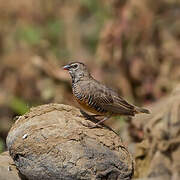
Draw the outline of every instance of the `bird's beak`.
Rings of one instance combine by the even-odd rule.
[[[69,70],[70,66],[71,65],[66,65],[64,66],[63,67],[64,70]]]

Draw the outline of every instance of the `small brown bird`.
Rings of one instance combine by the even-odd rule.
[[[112,116],[124,115],[129,116],[134,116],[135,114],[142,113],[149,113],[148,109],[141,108],[130,104],[121,97],[118,93],[102,84],[93,78],[87,68],[83,63],[79,62],[73,62],[63,67],[64,70],[68,70],[71,76],[72,80],[72,91],[75,98],[84,110],[92,113],[96,116],[102,115],[105,117],[97,123],[94,127],[98,126],[100,124],[108,119]]]

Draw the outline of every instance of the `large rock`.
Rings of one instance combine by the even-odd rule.
[[[9,132],[7,139],[7,146],[10,154],[13,159],[16,166],[19,170],[27,179],[50,180],[56,180],[61,179],[65,180],[88,179],[106,179],[110,180],[123,179],[131,179],[133,172],[133,161],[131,156],[122,142],[119,136],[112,131],[106,128],[98,128],[90,129],[83,124],[93,123],[83,118],[78,109],[66,105],[50,104],[37,107],[30,110],[30,112],[19,118]]]

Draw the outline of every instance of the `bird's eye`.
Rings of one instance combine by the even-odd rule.
[[[79,66],[76,64],[72,66],[74,67],[72,68],[77,68]]]

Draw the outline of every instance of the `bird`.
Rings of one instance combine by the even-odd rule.
[[[68,71],[71,77],[72,81],[72,91],[73,95],[77,101],[80,105],[81,109],[81,112],[83,112],[83,115],[87,115],[88,117],[103,116],[105,117],[97,122],[97,118],[96,120],[96,124],[92,127],[96,127],[103,123],[111,117],[114,116],[134,116],[137,114],[141,113],[145,113],[150,114],[149,110],[148,110],[144,108],[138,107],[129,103],[119,95],[119,93],[112,89],[106,86],[95,79],[94,79],[90,73],[90,72],[85,64],[81,62],[72,62],[62,67],[64,68],[63,69]],[[91,115],[87,114],[86,112],[89,112],[94,115]]]

